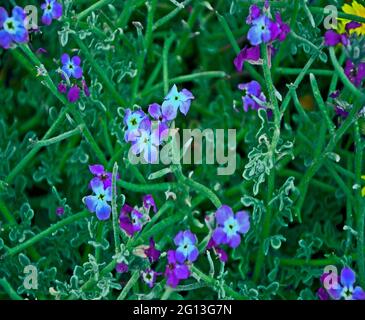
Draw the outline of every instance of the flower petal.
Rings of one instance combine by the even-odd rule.
[[[352,269],[348,267],[346,267],[342,269],[341,274],[341,284],[346,287],[348,288],[352,287],[355,282],[356,278],[356,276]]]
[[[92,174],[96,175],[100,175],[104,174],[105,170],[104,171],[104,166],[99,164],[94,164],[96,165],[89,165],[89,169]]]
[[[111,207],[107,203],[103,201],[99,201],[96,207],[96,214],[98,219],[101,220],[105,220],[109,219],[111,212]]]
[[[241,238],[239,234],[236,234],[232,236],[228,239],[228,244],[231,248],[235,248],[238,247],[241,241]]]
[[[61,57],[61,63],[64,65],[69,64],[70,60],[70,56],[67,54],[63,54]]]
[[[236,220],[238,221],[239,227],[239,232],[244,234],[247,233],[250,227],[250,224],[248,212],[244,211],[240,211],[236,213]]]
[[[0,47],[1,47],[5,49],[9,49],[11,45],[12,40],[10,35],[4,30],[0,30]]]
[[[227,236],[223,229],[224,228],[219,228],[215,229],[212,235],[212,237],[214,241],[217,245],[222,244],[226,244],[227,242]]]
[[[223,225],[226,220],[230,217],[234,217],[232,216],[234,215],[232,210],[229,206],[225,205],[222,205],[216,212],[215,214],[216,220],[218,224]]]
[[[8,18],[8,14],[6,10],[2,7],[0,7],[0,28],[3,28],[3,24],[6,20]]]
[[[93,191],[96,195],[103,194],[104,194],[104,186],[101,180],[99,179],[92,179],[90,185]]]
[[[87,207],[88,210],[93,213],[95,212],[98,201],[98,198],[95,196],[87,196],[83,198],[83,201]]]
[[[354,300],[365,300],[365,293],[363,289],[361,287],[357,286],[354,290],[352,296]]]

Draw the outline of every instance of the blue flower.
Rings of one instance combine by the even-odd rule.
[[[166,97],[161,107],[163,115],[165,119],[170,121],[175,119],[177,115],[178,108],[182,114],[186,115],[190,108],[191,102],[194,98],[191,92],[186,89],[183,89],[179,92],[177,89],[176,85],[174,85]]]
[[[342,298],[346,300],[365,300],[365,293],[362,288],[358,286],[354,287],[354,285],[356,280],[356,276],[352,269],[348,267],[346,267],[341,270],[340,280],[340,284],[338,281],[335,283],[331,283],[331,288],[326,288],[328,293],[333,299],[338,300]],[[323,281],[325,284],[327,275],[328,276],[332,274],[327,274]]]
[[[93,179],[90,184],[93,191],[95,195],[92,195],[84,197],[83,200],[89,211],[93,213],[95,212],[98,219],[101,220],[105,220],[109,219],[111,211],[111,207],[108,202],[112,201],[112,191],[111,187],[104,189],[104,185],[102,181]]]
[[[81,67],[80,68],[81,60],[79,56],[75,56],[71,58],[68,54],[64,54],[61,56],[62,70],[65,74],[66,74],[68,78],[74,77],[75,79],[79,79],[82,77],[83,71]]]
[[[57,20],[61,18],[63,9],[62,10],[62,5],[55,0],[45,0],[45,3],[42,4],[41,7],[44,11],[42,17],[42,22],[46,25],[50,25],[53,19]]]
[[[261,108],[264,108],[264,103],[266,102],[266,98],[264,94],[261,90],[261,86],[258,82],[253,80],[252,82],[240,84],[239,83],[238,88],[243,91],[242,98],[244,111],[247,112],[250,108],[253,110],[257,110]]]
[[[9,17],[7,11],[2,7],[0,7],[0,47],[4,47],[3,48],[8,50],[13,42],[21,43],[25,43],[29,41],[29,37],[28,32],[25,25],[25,20],[26,16],[24,11],[21,7],[17,6],[12,10],[12,15],[13,16]]]
[[[252,27],[249,29],[247,37],[252,46],[256,46],[262,43],[262,42],[266,43],[270,41],[271,39],[271,33],[270,28],[272,24],[272,22],[267,16],[263,15],[261,15],[256,19],[252,21]]]
[[[156,163],[158,159],[159,147],[161,143],[160,137],[160,133],[158,129],[152,129],[151,127],[144,129],[139,129],[136,135],[136,139],[133,143],[131,148],[131,152],[135,155],[142,154],[144,160],[148,163]]]
[[[182,263],[183,263],[187,260],[191,262],[194,262],[197,258],[199,254],[199,252],[196,246],[195,245],[197,241],[195,234],[188,230],[186,231],[181,231],[175,236],[174,241],[175,245],[179,247],[176,250],[176,258],[177,262]]]
[[[217,228],[214,230],[212,237],[214,241],[217,245],[226,244],[235,249],[240,243],[241,239],[240,234],[244,234],[247,233],[250,227],[249,216],[247,212],[243,211],[237,212],[235,216],[230,207],[226,205],[222,205],[217,211],[215,215],[217,224]]]
[[[124,137],[126,142],[135,141],[136,141],[140,127],[148,126],[149,120],[145,113],[140,109],[139,109],[135,111],[131,111],[131,109],[126,109],[124,119],[124,124],[127,128],[126,132],[125,133],[125,137]]]

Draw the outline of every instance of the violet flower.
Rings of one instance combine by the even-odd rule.
[[[75,79],[79,79],[82,77],[83,71],[81,67],[80,68],[81,60],[79,56],[75,56],[71,58],[68,54],[63,54],[61,57],[62,68],[61,68],[64,73],[65,74],[66,74],[68,78],[74,77]]]
[[[42,16],[42,21],[45,25],[49,25],[51,24],[53,19],[57,20],[61,18],[63,9],[62,8],[62,4],[61,4],[55,0],[45,0],[45,3],[42,4],[41,7],[44,11],[43,15]]]
[[[275,34],[276,35],[272,34],[272,38],[274,35],[276,40],[277,39],[281,42],[285,40],[287,36],[290,31],[290,26],[282,21],[281,15],[278,11],[275,15],[276,23],[278,27],[277,33]]]
[[[178,108],[182,114],[186,115],[190,109],[191,101],[195,98],[189,90],[183,89],[179,92],[174,84],[170,91],[167,95],[161,107],[162,112],[165,116],[165,119],[170,121],[175,119],[177,114]]]
[[[119,224],[121,229],[125,231],[127,235],[132,237],[133,235],[141,230],[142,230],[143,223],[142,218],[143,220],[143,214],[138,211],[127,204],[125,204],[122,208],[120,213],[119,220]]]
[[[110,172],[105,171],[104,166],[99,164],[94,164],[96,165],[89,165],[89,169],[92,174],[94,175],[94,178],[91,180],[98,180],[102,182],[104,186],[104,188],[107,188],[111,186],[112,184],[112,173]],[[118,173],[116,179],[119,180],[119,175]]]
[[[339,300],[343,298],[346,300],[365,300],[365,293],[362,288],[358,286],[354,287],[355,282],[356,280],[356,276],[352,269],[348,267],[344,267],[341,271],[340,280],[335,283],[331,283],[330,288],[325,288],[332,299]],[[327,274],[323,279],[324,284],[325,283],[326,277],[331,275]]]
[[[362,82],[365,78],[365,62],[361,62],[356,66],[349,58],[346,62],[345,66],[344,71],[349,80],[357,87],[361,87],[362,83]]]
[[[21,7],[17,6],[12,9],[12,16],[10,17],[7,12],[3,7],[0,7],[0,47],[5,49],[9,49],[13,42],[18,43],[25,43],[29,41],[29,36],[25,24],[26,15],[24,11]]]
[[[146,269],[148,270],[142,271],[142,278],[145,283],[152,289],[156,281],[158,275],[161,275],[161,273],[158,273],[151,269]]]
[[[324,42],[326,46],[335,46],[340,43],[341,43],[346,46],[348,43],[348,38],[346,34],[338,34],[336,31],[332,30],[327,30],[324,36],[325,41]]]
[[[92,180],[90,184],[93,191],[95,195],[87,196],[83,198],[83,201],[87,207],[89,211],[93,213],[95,212],[98,219],[101,220],[105,220],[109,219],[111,211],[111,207],[108,202],[110,202],[112,198],[112,192],[111,187],[104,189],[104,186],[102,182],[98,180]]]
[[[264,94],[261,90],[261,86],[260,85],[257,81],[253,80],[252,82],[240,84],[239,83],[238,88],[244,92],[242,94],[243,108],[246,113],[250,108],[253,110],[257,110],[261,108],[264,108],[263,104],[266,102],[266,98]]]
[[[179,247],[176,249],[176,253],[175,255],[177,262],[182,263],[186,261],[194,262],[198,257],[199,253],[199,252],[196,246],[197,241],[197,237],[189,230],[185,231],[181,231],[175,236],[174,241],[175,245]]]
[[[277,27],[267,16],[263,15],[259,16],[259,17],[252,21],[252,25],[248,32],[247,37],[247,38],[251,44],[251,45],[256,46],[261,44],[262,43],[266,43],[270,41],[271,39],[272,29],[276,28],[277,30]]]
[[[177,261],[176,256],[176,252],[170,249],[167,253],[168,264],[166,267],[165,274],[166,280],[167,278],[167,283],[170,287],[174,288],[179,284],[180,280],[183,280],[189,278],[190,274],[190,272],[189,267],[185,264],[179,264]]]
[[[240,234],[244,234],[247,233],[250,227],[249,216],[246,211],[241,211],[236,213],[235,215],[230,207],[226,205],[222,205],[217,211],[215,215],[216,217],[217,227],[214,231],[212,237],[214,241],[217,245],[226,244],[235,249],[240,244],[241,240]]]
[[[258,46],[251,47],[245,46],[239,53],[234,60],[234,64],[237,71],[241,72],[243,69],[244,62],[246,61],[252,64],[254,64],[258,61],[260,60],[260,47]]]
[[[75,85],[71,87],[67,95],[67,98],[70,103],[73,103],[79,100],[80,96],[80,88],[76,85]]]
[[[145,209],[146,209],[148,213],[152,207],[155,214],[157,211],[157,207],[154,199],[152,195],[150,194],[143,196],[143,205]]]
[[[135,141],[137,138],[138,132],[140,128],[141,123],[147,119],[148,119],[145,113],[140,109],[133,111],[130,109],[126,109],[124,119],[124,124],[127,128],[126,132],[125,133],[125,137],[124,137],[126,142]]]
[[[60,217],[64,214],[65,211],[63,207],[57,207],[56,210],[56,215]]]
[[[151,236],[150,240],[150,243],[148,248],[144,250],[145,255],[147,256],[150,262],[150,263],[154,263],[154,262],[158,261],[159,258],[162,252],[156,249],[154,240]]]
[[[211,238],[208,243],[206,249],[208,250],[213,249],[214,251],[217,255],[220,261],[226,263],[228,260],[228,255],[225,250],[224,250],[218,246],[215,242],[213,238]]]
[[[120,273],[124,273],[128,272],[129,268],[127,264],[123,262],[121,263],[117,263],[116,266],[116,272]]]
[[[260,17],[261,13],[261,9],[258,6],[254,4],[255,5],[251,5],[249,9],[249,14],[246,19],[246,24],[251,25],[253,21]]]

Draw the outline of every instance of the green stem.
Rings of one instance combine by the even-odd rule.
[[[117,204],[117,185],[116,185],[118,170],[118,165],[116,161],[113,168],[112,177],[112,212],[113,228],[114,238],[115,248],[115,252],[117,255],[120,251],[120,245],[119,230],[120,228],[118,223]]]
[[[0,278],[0,285],[12,300],[23,300],[23,298],[19,295],[18,294],[10,284],[5,278]]]
[[[140,271],[136,270],[137,271],[134,271],[131,277],[127,283],[118,297],[117,300],[124,300],[128,294],[128,293],[130,290],[138,280],[140,276]]]
[[[91,12],[98,10],[104,6],[112,3],[115,0],[100,0],[98,1],[77,15],[77,20],[79,21],[83,19],[88,16]]]

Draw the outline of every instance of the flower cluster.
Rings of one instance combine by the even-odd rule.
[[[340,277],[337,276],[337,274],[328,273],[324,273],[321,277],[321,282],[324,287],[319,289],[317,293],[320,300],[329,300],[330,298],[335,300],[339,300],[342,298],[346,300],[365,300],[365,291],[359,286],[354,286],[356,280],[356,276],[353,270],[348,267],[344,267],[341,271]]]
[[[132,207],[128,204],[124,204],[120,211],[119,222],[120,227],[128,236],[132,237],[138,232],[142,230],[144,224],[146,224],[150,219],[149,214],[151,207],[156,214],[157,208],[154,200],[152,195],[147,195],[143,197],[143,206],[140,208],[136,207]]]
[[[344,71],[349,80],[358,88],[362,87],[363,82],[365,78],[365,62],[362,54],[358,54],[363,50],[360,45],[362,37],[365,33],[365,24],[354,21],[344,20],[340,20],[336,30],[330,30],[326,31],[324,38],[325,45],[332,46],[343,45],[346,49],[347,59],[346,59]],[[355,14],[361,16],[361,13],[365,13],[365,7],[353,0],[352,6],[346,4],[342,7],[346,13]],[[356,54],[351,54],[353,52]]]
[[[277,40],[281,42],[285,40],[291,28],[283,22],[279,11],[275,15],[275,21],[270,18],[270,9],[267,5],[262,13],[261,10],[257,5],[252,5],[248,16],[245,23],[251,26],[246,37],[252,46],[246,46],[242,49],[234,60],[234,64],[237,70],[238,71],[242,71],[244,62],[246,61],[252,64],[260,64],[260,49],[259,45],[263,43],[269,44],[270,51],[272,48],[272,43]]]
[[[177,116],[178,109],[182,114],[187,115],[192,101],[194,97],[191,92],[186,89],[179,91],[174,84],[161,105],[154,103],[149,106],[147,115],[141,108],[135,110],[127,109],[124,116],[125,134],[125,141],[132,144],[131,150],[134,155],[142,155],[144,160],[148,163],[154,163],[157,161],[159,148],[166,139],[168,135],[169,129],[172,122]]]
[[[83,77],[83,71],[81,65],[81,58],[78,56],[73,56],[72,58],[67,54],[63,54],[61,57],[62,68],[59,69],[60,74],[62,79],[58,86],[58,90],[60,93],[67,94],[67,98],[69,102],[73,103],[79,100],[80,96],[81,90],[82,89],[86,97],[90,97],[90,92],[85,80]]]
[[[238,247],[241,241],[241,235],[246,234],[250,228],[250,224],[248,212],[244,211],[240,211],[234,214],[233,209],[226,205],[222,205],[215,213],[215,218],[216,226],[213,231],[212,236],[207,246],[207,249],[213,249],[219,258],[222,262],[226,262],[228,257],[226,252],[219,246],[223,245],[227,245],[232,248]]]
[[[110,202],[112,199],[112,190],[111,186],[112,182],[112,175],[110,172],[106,172],[102,165],[97,164],[95,165],[90,165],[89,168],[90,172],[94,175],[94,178],[90,181],[89,186],[93,191],[93,195],[87,196],[83,198],[83,201],[90,212],[95,213],[98,219],[103,221],[110,218],[111,210]],[[119,179],[119,176],[116,177]]]
[[[165,276],[167,281],[167,285],[173,288],[177,286],[181,280],[189,278],[190,274],[190,267],[193,262],[197,260],[199,252],[196,246],[197,240],[196,236],[189,230],[185,231],[181,231],[175,236],[174,241],[175,245],[177,246],[177,250],[169,250],[167,253],[168,264],[167,264],[165,272]]]
[[[18,44],[27,43],[29,40],[29,34],[27,24],[26,14],[23,8],[15,6],[12,11],[12,15],[10,16],[4,7],[0,7],[0,47],[5,49],[9,49],[12,45],[18,43]],[[52,24],[52,20],[58,20],[62,17],[63,9],[62,4],[55,0],[45,0],[45,2],[40,6],[43,11],[42,20],[43,24],[48,25]]]

